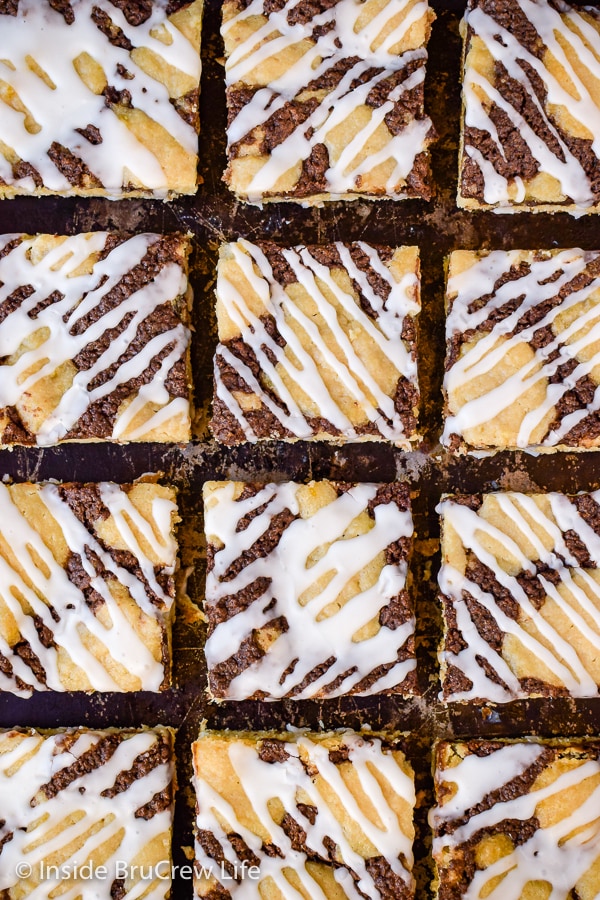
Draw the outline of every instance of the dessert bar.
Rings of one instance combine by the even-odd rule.
[[[392,441],[407,450],[417,438],[418,391],[415,318],[420,308],[419,256],[417,247],[388,248],[359,242],[285,248],[272,243],[241,240],[221,246],[216,293],[219,342],[215,357],[215,389],[211,427],[218,441],[230,444],[263,439],[353,441],[380,439]]]
[[[225,44],[228,118],[227,135],[228,164],[224,179],[239,199],[257,204],[271,200],[292,200],[310,205],[331,199],[431,197],[428,146],[436,135],[424,108],[426,50],[433,14],[425,0],[316,0],[284,0],[275,4],[267,0],[224,0],[222,32]]]
[[[563,0],[469,0],[462,28],[465,42],[463,100],[458,205],[468,209],[510,208],[534,211],[596,212],[600,210],[600,61],[597,50],[600,39],[600,12],[596,6],[570,6]]]
[[[409,900],[414,894],[412,870],[413,814],[415,795],[412,770],[397,740],[372,733],[271,734],[203,732],[193,747],[197,809],[196,832],[196,894],[204,898],[267,897],[318,897],[322,900],[359,900],[366,897],[376,900]]]
[[[409,694],[415,691],[414,615],[407,587],[407,572],[413,532],[409,493],[406,485],[346,484],[322,481],[309,483],[247,484],[236,482],[207,482],[204,491],[208,559],[205,608],[208,621],[206,651],[211,695],[218,700],[305,698],[388,692]]]
[[[146,0],[132,4],[119,0],[13,0],[0,4],[0,197],[11,198],[20,194],[43,195],[163,198],[195,193],[197,184],[198,134],[198,107],[200,72],[200,36],[202,0]]]
[[[31,729],[0,731],[0,845],[3,853],[0,869],[0,895],[7,900],[30,897],[51,898],[64,895],[85,900],[128,900],[137,897],[168,898],[171,884],[171,837],[174,790],[174,735],[170,729],[160,727],[152,730],[104,730],[68,729],[45,733]]]
[[[550,449],[586,449],[600,446],[600,251],[567,250],[457,251],[450,255],[447,294],[447,351],[444,389],[446,404],[443,443],[454,450],[469,448],[497,450],[533,447]]]
[[[34,690],[79,691],[157,691],[170,686],[170,626],[174,602],[174,577],[177,549],[172,529],[177,518],[174,490],[147,481],[122,486],[107,482],[95,484],[0,484],[0,690],[27,696]]]
[[[464,701],[484,700],[502,702],[534,696],[598,697],[600,689],[600,492],[578,494],[573,496],[558,493],[534,494],[510,492],[444,499],[440,506],[442,522],[442,568],[439,576],[444,614],[445,632],[440,658],[444,699]]]
[[[490,900],[522,900],[526,898],[556,897],[569,898],[597,896],[600,886],[600,826],[598,816],[600,800],[600,745],[594,741],[581,743],[520,741],[510,742],[473,740],[464,742],[437,744],[435,764],[435,784],[438,807],[432,811],[430,820],[434,830],[433,854],[438,866],[438,900],[460,900],[467,897],[484,897]]]
[[[190,301],[187,273],[188,239],[178,235],[141,234],[130,237],[117,233],[95,232],[70,236],[12,234],[0,236],[0,443],[47,446],[62,441],[185,441],[190,439],[191,371],[189,361],[188,305]]]

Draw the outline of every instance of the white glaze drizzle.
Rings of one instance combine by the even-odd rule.
[[[599,201],[590,178],[577,158],[570,150],[558,131],[547,110],[550,105],[561,106],[591,134],[592,148],[597,157],[600,153],[600,107],[564,49],[562,42],[567,43],[572,57],[588,70],[591,79],[600,79],[600,57],[587,46],[577,30],[595,47],[600,33],[587,23],[580,12],[562,4],[560,13],[556,6],[537,0],[515,0],[515,4],[531,23],[545,48],[562,66],[576,93],[576,98],[564,87],[566,77],[557,75],[549,69],[546,62],[533,54],[493,18],[477,6],[466,11],[466,24],[483,42],[495,61],[502,64],[510,76],[519,83],[531,98],[546,127],[558,143],[564,159],[560,158],[531,127],[509,97],[503,96],[487,78],[468,65],[465,72],[463,94],[466,125],[488,133],[505,159],[506,153],[489,113],[490,103],[504,111],[527,145],[541,172],[557,179],[565,199],[556,198],[559,203],[569,203],[584,209]],[[516,195],[511,199],[509,181],[496,170],[492,162],[483,156],[480,149],[469,144],[467,138],[464,151],[479,167],[484,183],[483,201],[487,204],[507,205],[524,202],[526,187],[519,178],[515,179]],[[537,98],[523,63],[529,64],[543,82],[546,92],[544,104]],[[482,103],[481,92],[487,100]]]
[[[346,869],[337,870],[334,876],[349,900],[360,898],[359,889],[373,898],[379,894],[363,858],[353,847],[335,812],[330,810],[329,796],[307,772],[301,760],[300,750],[308,765],[314,766],[327,787],[338,798],[344,813],[388,862],[393,873],[408,885],[414,884],[410,872],[413,860],[411,837],[404,833],[373,772],[378,772],[396,795],[414,807],[415,795],[413,782],[390,753],[384,751],[378,738],[365,738],[347,731],[342,737],[342,746],[348,749],[348,761],[375,810],[382,826],[374,823],[365,813],[341,776],[338,768],[329,758],[327,749],[308,735],[302,735],[282,744],[290,757],[282,763],[269,763],[260,759],[256,747],[243,742],[231,741],[228,748],[228,757],[254,813],[274,844],[282,850],[282,857],[268,855],[262,851],[262,840],[242,821],[236,809],[203,778],[201,767],[197,764],[194,780],[198,802],[197,828],[212,831],[222,847],[226,860],[240,863],[217,816],[226,821],[230,827],[229,831],[239,834],[259,859],[260,883],[267,878],[274,881],[285,900],[298,900],[302,895],[289,881],[284,870],[290,867],[300,879],[304,890],[313,900],[326,900],[326,895],[306,867],[306,854],[293,848],[290,839],[269,813],[268,802],[277,797],[286,811],[305,829],[307,848],[327,858],[328,854],[322,839],[329,837],[338,846],[342,862],[360,876],[357,885]],[[242,900],[257,896],[257,881],[246,877],[235,885],[235,896]],[[296,804],[300,798],[318,809],[313,825],[298,809]],[[196,858],[208,871],[215,868],[197,840]],[[202,741],[211,739],[207,736],[199,740],[200,751],[197,759],[202,760]]]
[[[288,0],[281,9],[270,12],[265,24],[250,33],[230,54],[226,61],[226,81],[228,86],[244,83],[251,72],[303,41],[311,41],[311,46],[283,74],[258,90],[237,114],[228,129],[228,143],[232,145],[261,125],[277,111],[300,95],[309,83],[318,79],[339,61],[352,57],[360,58],[319,103],[315,110],[269,153],[268,158],[256,173],[247,189],[248,202],[258,203],[275,188],[277,181],[294,165],[307,159],[315,145],[327,142],[332,130],[342,123],[360,107],[377,84],[414,61],[423,59],[423,64],[389,93],[388,99],[372,112],[370,119],[351,140],[337,160],[331,160],[324,177],[332,198],[348,194],[360,194],[360,178],[384,162],[394,160],[395,164],[385,186],[385,195],[398,198],[404,195],[403,187],[418,154],[426,150],[432,125],[429,117],[415,118],[398,134],[390,135],[383,148],[369,150],[362,161],[358,158],[366,149],[370,137],[405,92],[412,89],[424,79],[427,54],[424,48],[408,50],[400,55],[390,51],[408,32],[411,26],[428,14],[428,3],[421,0],[406,14],[409,0],[390,0],[369,23],[359,28],[358,20],[364,11],[364,5],[356,0],[341,0],[303,24],[290,25],[287,18],[296,0]],[[252,0],[251,4],[223,23],[222,31],[224,35],[250,17],[263,15],[264,0]],[[392,21],[404,12],[404,17],[378,46],[382,34]],[[312,37],[313,29],[331,25],[335,27],[316,38]],[[364,83],[352,85],[370,72]]]
[[[149,844],[171,830],[172,808],[166,808],[150,818],[135,817],[135,812],[167,788],[174,776],[173,762],[160,764],[136,779],[128,788],[110,797],[101,794],[113,787],[118,775],[131,769],[136,757],[151,750],[161,731],[157,731],[125,732],[112,757],[70,783],[51,798],[34,800],[40,788],[60,772],[73,764],[108,733],[99,731],[82,731],[68,750],[62,749],[62,734],[43,736],[35,731],[20,741],[14,732],[0,732],[0,794],[2,798],[0,840],[12,832],[12,838],[2,845],[2,865],[0,869],[0,891],[26,886],[27,898],[43,900],[56,896],[56,890],[66,900],[111,900],[111,887],[115,877],[117,861],[131,864]],[[106,866],[107,876],[92,879],[57,877],[46,867],[54,863],[53,853],[65,865],[82,865],[105,843],[120,833],[118,844],[102,864]],[[170,865],[161,865],[159,872],[167,876],[165,880],[146,878],[125,893],[127,900],[141,896],[141,889],[148,889],[142,896],[156,900],[166,897],[170,884]],[[18,863],[24,862],[32,866],[32,880],[20,885],[16,872]],[[71,843],[94,827],[79,849],[65,852]],[[60,825],[60,830],[55,834],[51,833]],[[70,816],[77,817],[69,824]]]
[[[112,435],[113,440],[147,440],[152,431],[170,420],[189,420],[189,400],[179,397],[170,397],[165,382],[174,364],[185,355],[189,342],[189,330],[181,323],[146,342],[137,354],[119,366],[110,379],[95,387],[90,387],[94,378],[116,364],[135,336],[139,325],[163,304],[173,302],[186,291],[187,280],[181,265],[171,262],[165,264],[153,279],[121,301],[78,334],[73,330],[143,258],[148,249],[160,238],[156,234],[137,235],[118,245],[103,259],[96,262],[89,274],[73,274],[89,255],[103,250],[109,234],[102,232],[69,236],[34,265],[29,256],[35,238],[24,236],[20,243],[0,260],[0,303],[20,286],[31,285],[34,292],[0,322],[0,356],[11,356],[35,332],[43,337],[38,346],[29,346],[12,364],[5,361],[0,369],[0,407],[27,404],[28,394],[42,378],[49,377],[60,367],[73,359],[90,344],[100,340],[106,330],[119,326],[126,316],[131,315],[131,321],[108,346],[90,368],[79,370],[49,415],[37,425],[36,441],[39,446],[49,446],[61,440],[93,402],[106,397],[121,384],[145,371],[155,356],[171,347],[150,380],[139,388],[128,406],[118,410]],[[149,414],[143,424],[125,434],[125,430],[146,403],[155,404],[157,411]],[[54,291],[59,291],[64,297],[31,317],[30,312]],[[19,235],[5,235],[0,240],[0,246],[4,247]]]
[[[498,582],[508,590],[520,608],[519,622],[505,614],[491,593],[485,591],[448,561],[441,566],[439,580],[441,591],[454,606],[457,627],[467,647],[455,653],[446,649],[440,651],[441,665],[457,667],[472,683],[472,688],[454,692],[447,699],[459,701],[480,698],[501,702],[529,696],[530,692],[522,688],[513,670],[502,653],[495,651],[479,633],[463,596],[468,593],[492,615],[502,632],[511,635],[550,671],[557,680],[574,697],[593,697],[599,694],[599,686],[575,648],[576,641],[582,640],[600,652],[600,629],[589,621],[596,622],[600,605],[600,587],[572,556],[564,542],[563,533],[571,529],[579,535],[596,566],[600,566],[600,538],[585,521],[567,496],[556,493],[545,495],[551,506],[551,517],[546,515],[531,495],[509,492],[493,495],[503,514],[508,517],[520,536],[517,542],[477,512],[462,504],[446,499],[439,506],[444,528],[455,531],[462,546],[493,571]],[[557,622],[536,609],[514,575],[508,573],[499,565],[503,555],[515,559],[522,572],[536,573],[536,566],[522,548],[528,544],[534,547],[532,556],[559,574],[562,591],[541,573],[537,577],[544,590],[568,621],[568,633],[564,634]],[[529,525],[531,518],[545,531],[552,549],[548,550]],[[485,659],[507,687],[497,683],[488,676],[476,656]],[[539,637],[528,633],[523,626],[523,620],[536,627]],[[487,548],[491,540],[502,549],[493,552]],[[586,590],[574,581],[574,577],[585,582]],[[597,503],[600,499],[597,492],[591,495]]]
[[[145,519],[118,484],[100,483],[99,488],[102,501],[110,513],[120,539],[136,559],[149,587],[159,599],[159,605],[150,600],[143,580],[117,563],[62,499],[55,484],[39,486],[38,496],[61,531],[70,551],[78,555],[92,586],[102,598],[110,620],[108,627],[98,619],[86,602],[84,594],[70,579],[44,542],[42,532],[32,527],[19,510],[11,493],[20,490],[0,485],[0,536],[9,546],[28,577],[29,584],[4,557],[0,556],[0,596],[12,614],[20,633],[38,657],[46,673],[46,685],[37,680],[30,667],[0,637],[0,651],[10,662],[15,677],[3,676],[0,688],[26,697],[30,691],[17,685],[16,677],[37,690],[64,690],[58,666],[58,648],[64,648],[73,662],[83,670],[94,690],[117,691],[121,689],[104,664],[85,645],[81,631],[82,626],[104,645],[110,657],[139,679],[144,689],[158,691],[165,678],[164,661],[155,659],[136,629],[136,624],[128,619],[111,593],[109,581],[119,582],[142,611],[165,627],[173,599],[161,586],[132,526],[161,560],[160,571],[165,574],[174,573],[177,548],[170,530],[175,504],[164,496],[151,498],[152,521]],[[56,647],[45,647],[41,641],[32,616],[37,616],[50,632]],[[97,555],[107,571],[107,577],[97,573],[94,563],[86,554],[86,549]],[[46,599],[60,619],[56,622],[42,598]],[[24,612],[18,594],[31,608],[32,614]]]
[[[223,582],[222,577],[232,563],[270,528],[271,518],[286,509],[297,514],[296,483],[269,484],[247,500],[234,500],[235,482],[221,484],[206,511],[206,534],[219,542],[212,571],[207,575],[206,594],[207,604],[216,604],[220,599],[244,589],[261,576],[270,581],[263,594],[245,609],[218,624],[208,639],[205,650],[209,671],[235,653],[244,639],[279,615],[284,615],[290,627],[273,642],[265,655],[233,678],[227,688],[226,699],[244,699],[259,691],[268,691],[268,699],[284,698],[312,670],[335,654],[337,659],[319,678],[294,695],[298,700],[314,696],[342,673],[356,667],[328,696],[345,695],[377,666],[390,663],[390,669],[360,694],[373,694],[399,686],[415,667],[414,657],[398,663],[396,655],[414,632],[413,617],[394,629],[383,626],[370,638],[357,641],[354,636],[406,587],[407,564],[386,564],[372,587],[358,591],[336,614],[318,620],[319,613],[335,602],[346,584],[385,548],[402,537],[412,536],[412,518],[409,511],[400,511],[394,502],[376,505],[374,527],[365,533],[341,541],[343,532],[376,494],[377,485],[365,484],[356,485],[307,519],[296,518],[285,530],[276,548],[264,558],[258,558],[243,568],[235,578]],[[325,574],[330,580],[303,606],[298,599]],[[244,530],[235,531],[240,519],[266,502],[267,506]],[[323,544],[330,544],[326,552],[314,565],[306,566],[309,555]],[[283,678],[285,672],[295,659],[298,664]],[[269,609],[271,598],[277,602]]]
[[[518,404],[520,397],[534,386],[545,385],[544,399],[524,417],[520,427],[515,429],[510,445],[521,448],[534,445],[535,430],[561,399],[584,376],[589,376],[600,363],[600,351],[590,352],[600,337],[600,304],[588,302],[600,289],[600,277],[592,277],[589,284],[571,292],[534,324],[511,335],[518,322],[528,311],[558,295],[574,278],[588,271],[589,264],[598,258],[598,253],[575,249],[562,251],[548,258],[535,260],[529,254],[530,272],[505,283],[494,292],[494,283],[520,260],[518,251],[494,251],[483,256],[465,271],[450,278],[448,282],[448,295],[456,295],[447,318],[446,340],[484,324],[492,312],[512,300],[522,298],[513,313],[493,324],[491,330],[479,335],[476,344],[463,351],[445,374],[444,391],[450,399],[471,383],[503,367],[503,362],[515,348],[530,341],[537,330],[547,326],[556,328],[556,317],[580,303],[582,307],[569,325],[561,329],[546,346],[534,350],[532,357],[488,391],[464,402],[446,418],[442,442],[449,445],[453,435],[463,436],[466,431],[483,425]],[[570,430],[589,414],[600,408],[600,391],[596,391],[593,399],[587,406],[566,415],[558,425],[544,436],[539,445],[553,447],[562,446]],[[554,385],[548,382],[560,365],[572,359],[581,360],[573,372]],[[469,312],[470,304],[489,293],[494,295],[480,308]],[[590,329],[584,336],[575,337],[584,326]]]
[[[588,782],[588,796],[580,802],[572,804],[551,824],[536,828],[532,836],[492,863],[477,870],[463,894],[464,900],[478,900],[483,896],[497,900],[519,900],[528,882],[543,881],[549,884],[548,900],[566,900],[581,878],[600,856],[600,832],[597,813],[600,800],[600,763],[591,755],[579,765],[562,772],[544,787],[534,787],[524,794],[508,800],[495,802],[490,808],[471,814],[466,823],[449,833],[435,836],[433,850],[438,859],[476,834],[480,829],[495,828],[505,820],[527,821],[534,817],[539,804],[557,797],[557,804],[562,803],[559,795],[584,786]],[[483,800],[492,790],[510,782],[527,770],[543,754],[543,747],[532,743],[515,743],[497,749],[485,756],[468,755],[455,766],[436,770],[436,782],[443,787],[454,786],[457,794],[430,813],[432,827],[438,828],[450,823]]]
[[[169,185],[158,159],[106,105],[104,96],[94,94],[82,81],[72,61],[80,54],[87,53],[103,68],[108,82],[119,91],[126,90],[130,93],[133,107],[159,123],[188,154],[197,155],[197,137],[195,129],[181,118],[171,102],[165,85],[144,72],[126,49],[115,46],[105,37],[91,18],[92,5],[81,0],[70,0],[75,22],[67,26],[61,14],[38,0],[20,0],[18,16],[3,15],[0,28],[0,80],[14,90],[36,124],[28,129],[25,115],[5,103],[0,103],[0,121],[3,141],[39,172],[45,188],[53,192],[70,192],[71,186],[46,153],[53,141],[58,141],[78,156],[112,196],[118,196],[130,179],[127,170],[143,185],[157,196],[166,196]],[[167,19],[165,0],[154,1],[150,16],[143,24],[130,25],[122,12],[107,0],[95,0],[94,6],[100,8],[123,32],[134,47],[145,47],[171,67],[200,82],[200,57],[198,49]],[[21,192],[32,193],[36,187],[31,176],[16,178],[8,161],[0,153],[0,178]],[[92,144],[76,131],[89,125],[97,126],[102,137],[102,143]],[[30,67],[27,57],[32,57],[53,83],[53,88]],[[135,77],[127,78],[117,70],[120,65]],[[162,29],[170,43],[156,37]],[[56,46],[62,46],[66,52],[56,53]]]
[[[374,343],[379,353],[397,369],[399,378],[404,377],[418,390],[416,359],[401,339],[404,318],[418,314],[421,305],[415,297],[418,281],[416,273],[407,273],[398,282],[374,248],[360,241],[358,246],[368,256],[370,267],[389,285],[390,291],[385,302],[372,288],[365,273],[354,263],[347,245],[336,243],[342,264],[376,314],[375,321],[363,311],[355,297],[337,286],[328,267],[319,263],[306,247],[301,246],[282,250],[282,255],[293,271],[298,281],[317,304],[343,358],[341,362],[328,346],[311,317],[303,312],[277,281],[267,258],[259,246],[244,240],[229,245],[230,251],[252,290],[261,298],[267,314],[273,316],[277,330],[286,343],[283,348],[270,336],[261,320],[222,269],[217,281],[217,296],[230,320],[238,327],[243,341],[252,351],[280,402],[276,402],[265,391],[250,369],[222,343],[217,348],[215,370],[215,392],[243,430],[246,440],[257,441],[258,437],[233,393],[223,384],[218,361],[219,356],[238,373],[269,410],[294,437],[307,439],[314,435],[313,428],[287,388],[280,372],[298,384],[319,410],[318,415],[332,423],[348,439],[358,439],[360,435],[325,382],[316,360],[321,360],[336,373],[343,385],[384,438],[400,442],[407,439],[401,418],[394,405],[394,398],[387,395],[356,351],[339,320],[339,314],[323,289],[321,282],[351,320],[355,321]],[[295,332],[294,325],[310,338],[315,350],[307,350]],[[285,346],[294,355],[297,364],[286,356]]]

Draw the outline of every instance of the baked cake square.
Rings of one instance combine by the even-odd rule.
[[[353,441],[374,439],[391,440],[407,450],[417,438],[418,391],[415,318],[420,308],[419,253],[416,247],[391,248],[358,243],[284,247],[272,243],[241,240],[221,246],[216,290],[219,343],[215,358],[215,387],[212,428],[217,440],[228,444],[266,439]]]
[[[0,197],[11,198],[19,194],[42,195],[126,197],[155,197],[163,199],[196,192],[199,124],[198,113],[202,0],[146,0],[134,3],[117,0],[10,0],[0,5]]]
[[[563,0],[469,0],[462,29],[465,42],[463,98],[458,205],[469,209],[512,207],[522,210],[588,212],[600,212],[600,64],[597,51],[600,40],[600,11],[594,6],[572,8]]]
[[[0,443],[48,446],[61,441],[189,441],[191,374],[189,355],[188,305],[191,301],[187,278],[188,239],[179,235],[142,234],[131,237],[116,233],[96,232],[71,236],[13,234],[0,236]]]
[[[368,898],[372,900],[410,900],[415,893],[412,873],[415,793],[412,770],[397,739],[347,732],[337,733],[256,734],[204,732],[193,746],[197,809],[196,832],[196,892],[199,897],[214,898],[303,896],[332,900]]]
[[[227,137],[228,165],[223,179],[241,200],[257,204],[272,200],[291,200],[309,205],[333,199],[431,197],[428,146],[436,135],[424,108],[424,86],[427,44],[434,15],[425,0],[282,0],[276,3],[265,0],[224,0],[222,32],[225,44],[228,118]]]
[[[0,484],[0,689],[27,697],[33,690],[79,691],[159,691],[170,684],[170,635],[175,591],[173,578],[178,550],[172,529],[178,520],[174,489],[147,482],[123,485],[105,482],[96,484]]]
[[[460,900],[467,897],[484,897],[490,900],[518,900],[547,897],[596,897],[600,889],[600,822],[598,815],[600,800],[600,744],[592,742],[583,743],[521,741],[509,742],[473,740],[466,742],[442,742],[436,747],[435,786],[438,806],[432,811],[430,820],[434,830],[433,854],[437,864],[439,900]]]
[[[600,445],[600,252],[570,249],[551,251],[457,251],[450,256],[447,293],[447,353],[444,389],[446,404],[443,443],[450,448],[509,449],[533,447],[553,449],[586,449]]]
[[[443,499],[440,507],[442,523],[442,565],[439,578],[441,588],[445,630],[440,656],[444,700],[486,700],[500,703],[533,696],[597,697],[600,692],[600,492],[566,495],[558,493],[534,494],[510,492]]]
[[[205,520],[208,548],[205,608],[209,626],[205,650],[211,695],[215,700],[324,698],[351,694],[368,695],[386,692],[409,694],[415,692],[414,614],[406,582],[413,530],[408,488],[402,484],[353,484],[322,481],[305,485],[293,483],[247,484],[236,482],[209,482],[204,486]]]
[[[0,870],[0,894],[7,900],[30,897],[51,898],[65,895],[83,900],[127,900],[140,897],[168,898],[171,884],[171,840],[174,788],[174,736],[170,729],[160,727],[150,730],[103,730],[67,729],[54,733],[18,729],[0,732],[0,845],[3,849]]]

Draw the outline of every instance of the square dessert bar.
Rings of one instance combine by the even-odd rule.
[[[190,439],[191,370],[189,360],[188,306],[191,299],[187,278],[188,239],[179,235],[142,234],[131,237],[117,233],[96,232],[71,236],[13,234],[0,236],[0,443],[50,445],[63,441],[186,441]]]
[[[30,897],[76,896],[82,900],[109,900],[145,897],[168,898],[171,884],[171,839],[175,783],[173,731],[160,727],[150,730],[103,730],[67,729],[52,733],[26,729],[0,732],[0,845],[3,849],[0,870],[0,894],[7,900]]]
[[[570,496],[558,493],[530,494],[511,492],[444,499],[440,506],[442,525],[442,564],[439,579],[442,596],[445,632],[440,655],[443,699],[463,701],[484,700],[502,702],[534,696],[597,697],[600,693],[600,491]]]
[[[435,787],[438,806],[429,815],[434,830],[433,853],[437,866],[439,900],[460,900],[467,897],[484,897],[490,900],[518,900],[547,897],[596,897],[600,888],[600,821],[597,816],[600,805],[600,745],[592,741],[584,743],[518,741],[512,742],[474,740],[454,743],[439,742],[435,756]]]
[[[282,735],[263,733],[204,732],[193,746],[195,792],[197,800],[196,839],[196,896],[207,898],[264,897],[318,897],[324,900],[357,900],[367,897],[371,900],[410,900],[415,894],[412,874],[415,794],[413,773],[397,739],[346,731],[338,733],[301,733]]]
[[[322,481],[309,483],[247,484],[236,482],[208,482],[204,489],[208,565],[205,608],[208,621],[206,648],[210,693],[215,700],[314,698],[383,693],[412,694],[416,688],[413,607],[406,585],[413,530],[409,492],[405,485],[348,484]]]
[[[362,242],[285,248],[272,243],[241,240],[221,246],[216,292],[219,341],[215,358],[215,387],[212,428],[217,440],[228,444],[265,439],[353,441],[373,439],[391,440],[407,450],[417,438],[418,391],[415,318],[420,309],[420,277],[418,248],[371,246]]]
[[[178,518],[174,490],[147,481],[123,486],[107,482],[95,484],[0,484],[0,690],[27,696],[34,690],[79,691],[159,691],[170,685],[170,634],[175,592],[174,575],[178,548],[172,531]]]
[[[333,199],[431,197],[428,147],[436,134],[424,108],[424,86],[427,44],[434,15],[425,0],[280,0],[224,0],[222,32],[225,44],[228,118],[227,135],[228,165],[223,179],[241,200],[257,204],[272,200],[289,200],[311,204]]]
[[[199,125],[200,39],[202,0],[145,0],[135,3],[111,0],[11,0],[0,5],[0,197],[9,198],[22,194],[42,195],[125,197],[162,197],[196,193]]]
[[[600,40],[600,13],[597,7],[571,7],[563,0],[469,0],[462,26],[464,41],[464,74],[458,206],[470,209],[505,207],[534,211],[600,212],[600,62],[597,51]]]
[[[600,251],[567,250],[547,251],[457,251],[450,256],[447,292],[447,352],[444,388],[446,404],[443,443],[452,449],[511,449],[533,447],[553,449],[586,449],[600,446]]]

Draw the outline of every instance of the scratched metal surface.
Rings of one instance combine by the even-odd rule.
[[[0,203],[0,232],[49,230],[66,233],[98,229],[189,231],[195,236],[191,278],[195,292],[193,360],[197,414],[194,441],[188,447],[75,445],[43,450],[21,448],[0,452],[0,476],[21,480],[61,479],[129,481],[147,472],[159,472],[179,489],[182,521],[179,536],[189,598],[180,602],[174,636],[174,688],[162,694],[95,695],[41,693],[27,701],[0,694],[0,726],[125,726],[167,724],[177,728],[179,780],[174,845],[175,863],[185,863],[182,848],[191,843],[190,744],[204,720],[211,727],[260,728],[365,726],[411,732],[409,744],[426,800],[418,815],[418,897],[428,896],[430,875],[426,846],[426,806],[430,802],[429,749],[436,737],[451,735],[579,735],[600,733],[600,701],[520,702],[497,708],[447,708],[437,701],[435,651],[440,625],[435,602],[438,527],[435,507],[441,493],[450,490],[481,491],[501,488],[582,490],[600,487],[600,453],[535,456],[520,453],[475,460],[454,459],[441,452],[437,440],[441,424],[441,380],[443,356],[443,259],[452,248],[548,248],[562,246],[600,247],[600,231],[595,217],[572,218],[565,214],[495,216],[490,213],[466,213],[455,208],[459,109],[460,19],[463,4],[457,0],[432,0],[437,16],[431,40],[427,82],[428,106],[440,137],[432,152],[436,191],[435,201],[333,203],[321,209],[305,209],[289,204],[274,204],[261,209],[239,205],[220,180],[225,163],[225,112],[218,0],[208,0],[204,25],[200,155],[201,184],[197,196],[174,202],[43,199],[22,198]],[[412,569],[418,617],[418,644],[421,696],[409,702],[380,698],[316,702],[209,704],[205,692],[206,675],[202,652],[203,626],[197,612],[202,599],[204,555],[200,499],[202,482],[214,478],[307,480],[312,477],[351,480],[407,480],[413,488],[417,548]],[[267,237],[286,243],[365,239],[390,244],[419,244],[423,271],[420,352],[420,373],[426,441],[421,451],[407,454],[377,443],[340,447],[302,444],[224,449],[210,440],[207,429],[211,390],[212,354],[216,340],[212,293],[218,243],[238,236]],[[174,898],[192,897],[190,881],[175,881]]]

